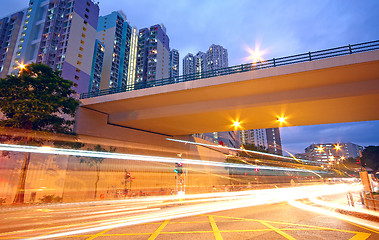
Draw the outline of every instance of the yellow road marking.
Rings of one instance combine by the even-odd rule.
[[[214,219],[212,216],[208,216],[209,218],[210,223],[214,234],[215,239],[218,240],[223,240],[223,239],[220,232]]]
[[[100,236],[104,233],[112,229],[113,228],[108,228],[110,229],[107,229],[103,231],[91,236],[92,237],[90,237],[85,240],[91,240],[96,238]]]
[[[149,240],[154,240],[160,233],[167,224],[168,224],[169,220],[165,220],[160,226],[148,239]]]
[[[290,223],[281,222],[271,221],[264,221],[267,223],[284,224],[288,225],[304,227],[315,228],[321,230],[326,230],[344,232],[356,234],[361,233],[361,232],[346,230],[337,229],[325,227],[316,226],[300,224]],[[235,219],[248,221],[259,222],[263,220],[250,219],[234,217],[222,216],[212,215],[215,217],[231,219]],[[371,231],[373,231],[372,229]]]
[[[378,233],[379,235],[379,232],[374,230],[370,228],[364,227],[360,225],[352,223],[353,222],[345,221],[355,226],[362,228],[366,230],[373,231],[371,232]]]
[[[355,236],[349,239],[350,240],[365,240],[372,234],[368,233],[364,233],[362,232],[355,235]]]
[[[271,225],[264,221],[258,221],[262,224],[268,227],[281,235],[286,238],[290,240],[297,240],[286,233],[275,227]]]

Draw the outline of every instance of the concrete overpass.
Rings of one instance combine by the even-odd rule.
[[[78,116],[78,125],[79,133],[86,133],[90,126],[104,124],[141,130],[170,135],[180,135],[218,131],[227,131],[234,130],[233,122],[237,120],[241,122],[241,129],[250,129],[335,123],[371,120],[379,120],[378,106],[379,100],[379,50],[370,51],[282,66],[254,71],[249,71],[185,82],[83,99]],[[99,123],[91,112],[102,115],[103,119]],[[286,122],[281,125],[276,119],[282,116],[286,117]]]

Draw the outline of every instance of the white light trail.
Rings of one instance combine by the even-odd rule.
[[[343,220],[351,222],[368,227],[370,228],[379,230],[379,225],[373,222],[366,221],[359,218],[349,216],[327,210],[323,208],[317,207],[312,206],[301,203],[298,201],[293,200],[289,200],[288,203],[293,206],[297,208],[312,212],[314,212],[318,214],[322,214],[333,217]]]
[[[83,226],[83,225],[71,228],[65,232],[28,238],[31,239],[49,239],[66,236],[104,230],[110,228],[114,228],[140,224],[144,223],[162,221],[168,219],[174,219],[220,211],[253,206],[277,203],[287,201],[292,203],[293,200],[320,196],[325,195],[343,193],[347,192],[351,190],[350,185],[346,184],[337,184],[335,185],[318,185],[298,187],[274,189],[256,190],[240,192],[233,192],[209,194],[202,194],[190,195],[193,197],[205,196],[213,197],[212,201],[207,201],[204,203],[185,205],[168,208],[163,208],[159,211],[142,213],[133,217],[123,218],[114,218],[102,223],[97,222],[96,224]],[[227,196],[226,198],[219,196]],[[234,196],[234,199],[230,198]]]
[[[99,158],[120,159],[127,160],[144,161],[157,162],[172,163],[176,163],[179,161],[182,163],[194,165],[212,166],[228,168],[252,169],[254,170],[257,168],[267,170],[279,171],[296,172],[309,172],[309,170],[303,169],[288,168],[257,165],[236,164],[232,163],[216,162],[209,161],[188,159],[178,158],[162,157],[141,155],[123,154],[121,153],[103,152],[69,149],[53,148],[20,145],[0,144],[0,150],[18,152],[25,152],[34,153],[49,154],[64,155],[86,157],[95,157]],[[322,170],[317,172],[323,172]]]
[[[235,148],[218,145],[209,144],[203,143],[199,143],[190,141],[182,140],[178,139],[166,138],[166,140],[184,143],[188,144],[192,144],[202,146],[210,147],[219,148],[227,150],[233,150],[241,152],[245,152],[257,154],[259,155],[272,157],[286,160],[293,161],[295,160],[296,161],[306,162],[314,164],[316,163],[314,161],[304,160],[305,159],[292,158],[278,155],[267,153],[256,151],[238,148]]]

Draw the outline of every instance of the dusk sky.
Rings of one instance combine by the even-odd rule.
[[[147,27],[159,23],[165,24],[170,40],[170,48],[178,49],[180,54],[180,62],[187,53],[195,54],[199,51],[205,52],[211,44],[219,44],[228,50],[229,58],[229,66],[250,62],[248,48],[253,49],[258,45],[264,53],[263,58],[268,59],[336,47],[368,41],[379,40],[379,0],[293,0],[289,1],[279,0],[260,1],[256,0],[180,0],[176,1],[168,0],[100,0],[100,14],[105,15],[121,9],[126,15],[131,25],[140,28]],[[292,153],[304,152],[305,148],[313,143],[342,142],[351,142],[362,146],[379,145],[379,121],[364,122],[281,128],[281,133],[283,148]],[[0,10],[0,18],[28,6],[29,0],[2,0],[2,6]]]

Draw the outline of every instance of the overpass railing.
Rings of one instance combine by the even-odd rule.
[[[190,81],[207,78],[238,73],[263,69],[299,63],[346,55],[369,51],[378,50],[379,48],[379,40],[373,41],[350,45],[328,49],[289,56],[251,63],[243,64],[230,67],[207,71],[200,73],[188,74],[175,77],[161,79],[139,83],[136,83],[118,88],[114,88],[106,89],[94,92],[82,93],[80,96],[81,99],[90,98],[105,95],[148,88]]]

